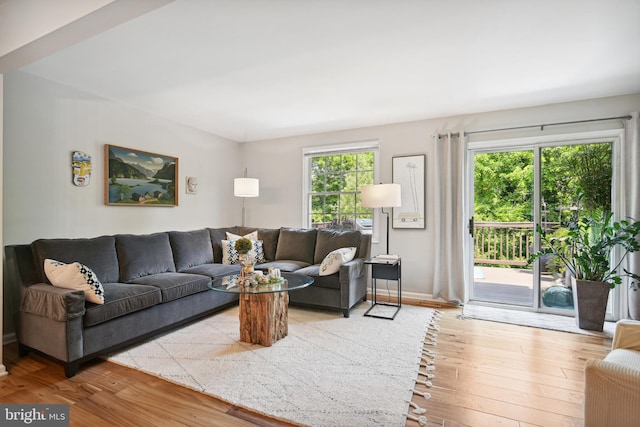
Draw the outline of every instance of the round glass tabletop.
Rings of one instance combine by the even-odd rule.
[[[273,293],[289,291],[300,289],[311,285],[315,280],[308,276],[300,274],[283,272],[281,275],[281,280],[275,283],[263,284],[258,285],[254,284],[250,285],[246,284],[242,284],[239,274],[226,276],[214,279],[208,286],[211,290],[228,293],[247,294]]]

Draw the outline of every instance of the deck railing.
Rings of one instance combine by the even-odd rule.
[[[474,243],[475,247],[474,260],[474,264],[497,265],[525,266],[533,248],[534,231],[532,222],[478,222],[474,224]]]

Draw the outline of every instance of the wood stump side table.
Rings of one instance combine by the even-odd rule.
[[[245,294],[241,294],[239,298],[240,339],[244,342],[259,344],[263,346],[270,346],[276,341],[285,337],[288,333],[288,303],[289,301],[288,292],[279,292],[277,293]]]
[[[228,293],[239,293],[240,341],[265,346],[270,346],[276,341],[285,337],[288,333],[288,309],[289,297],[288,292],[303,288],[312,284],[313,280],[311,277],[294,273],[282,273],[283,282],[272,285],[240,285],[238,281],[239,275],[225,276],[214,280],[209,286],[211,290]]]

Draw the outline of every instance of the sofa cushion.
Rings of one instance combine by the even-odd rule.
[[[120,269],[120,281],[125,283],[142,276],[176,271],[168,234],[166,233],[156,233],[145,235],[138,235],[124,234],[116,236],[116,247]]]
[[[228,265],[216,263],[212,264],[205,264],[189,268],[184,271],[184,273],[205,275],[213,279],[224,276],[229,275],[236,274],[240,272],[240,264]]]
[[[83,264],[76,262],[70,264],[66,264],[52,259],[46,259],[44,263],[44,270],[47,277],[53,286],[63,288],[75,290],[82,290],[85,294],[86,300],[93,303],[100,304],[104,304],[104,290],[100,281],[92,270]]]
[[[142,277],[133,280],[128,283],[152,286],[160,289],[162,294],[162,302],[168,302],[179,298],[208,290],[208,285],[211,281],[211,278],[203,275],[182,273],[161,273]]]
[[[119,278],[119,268],[114,236],[102,236],[89,239],[82,238],[72,239],[40,239],[33,242],[31,247],[36,269],[41,282],[50,283],[44,272],[44,260],[48,258],[57,260],[66,263],[78,262],[87,266],[92,270],[102,282],[117,282]]]
[[[333,230],[321,229],[323,230],[318,230],[313,264],[320,264],[329,253],[339,248],[352,247],[358,248],[360,246],[361,234],[359,231],[353,230],[346,230],[342,231],[338,230]]]
[[[175,267],[178,272],[182,271],[190,267],[213,262],[213,251],[208,231],[205,229],[192,231],[173,231],[168,233],[173,254]]]
[[[330,275],[339,272],[341,266],[345,263],[351,261],[354,257],[356,253],[356,247],[349,247],[347,248],[343,248],[337,249],[329,253],[322,261],[320,265],[319,271],[319,275],[324,276]]]
[[[290,260],[301,261],[310,264],[314,264],[314,255],[317,231],[316,229],[301,229],[281,228],[279,234],[275,260]]]
[[[230,232],[238,235],[238,231],[237,227],[229,227],[225,228],[208,228],[212,247],[213,251],[213,257],[214,263],[222,263],[222,250],[221,241],[226,239],[226,233]]]
[[[223,240],[221,243],[223,251],[222,263],[228,265],[240,263],[240,253],[235,248],[236,240]],[[261,263],[265,262],[263,247],[263,243],[260,239],[251,241],[253,248],[247,252],[247,257],[253,259],[257,263]]]
[[[310,264],[306,262],[293,260],[278,260],[255,265],[255,269],[260,270],[268,270],[268,268],[276,268],[284,272],[295,272],[302,268],[308,267]]]
[[[83,321],[85,327],[93,326],[121,316],[153,306],[162,302],[162,297],[160,289],[151,286],[137,285],[118,283],[103,283],[105,294],[105,303],[101,305],[88,303]]]
[[[319,265],[313,265],[308,267],[297,270],[296,273],[302,274],[313,277],[314,281],[311,286],[318,288],[324,288],[340,290],[341,286],[340,282],[335,275],[325,276],[319,276]]]

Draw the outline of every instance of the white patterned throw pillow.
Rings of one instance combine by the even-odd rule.
[[[221,240],[222,252],[222,263],[227,265],[239,263],[239,254],[235,248],[235,240]],[[247,254],[248,257],[254,259],[256,263],[260,264],[265,262],[265,260],[262,240],[252,240],[253,247]]]
[[[94,272],[88,267],[78,262],[67,264],[51,259],[45,259],[44,264],[44,270],[47,277],[53,286],[69,289],[84,291],[86,300],[96,304],[104,304],[104,288]]]
[[[344,248],[337,249],[329,253],[323,260],[320,266],[320,270],[319,275],[322,276],[333,274],[339,271],[341,265],[352,260],[355,256],[356,252],[356,247],[348,247]]]

